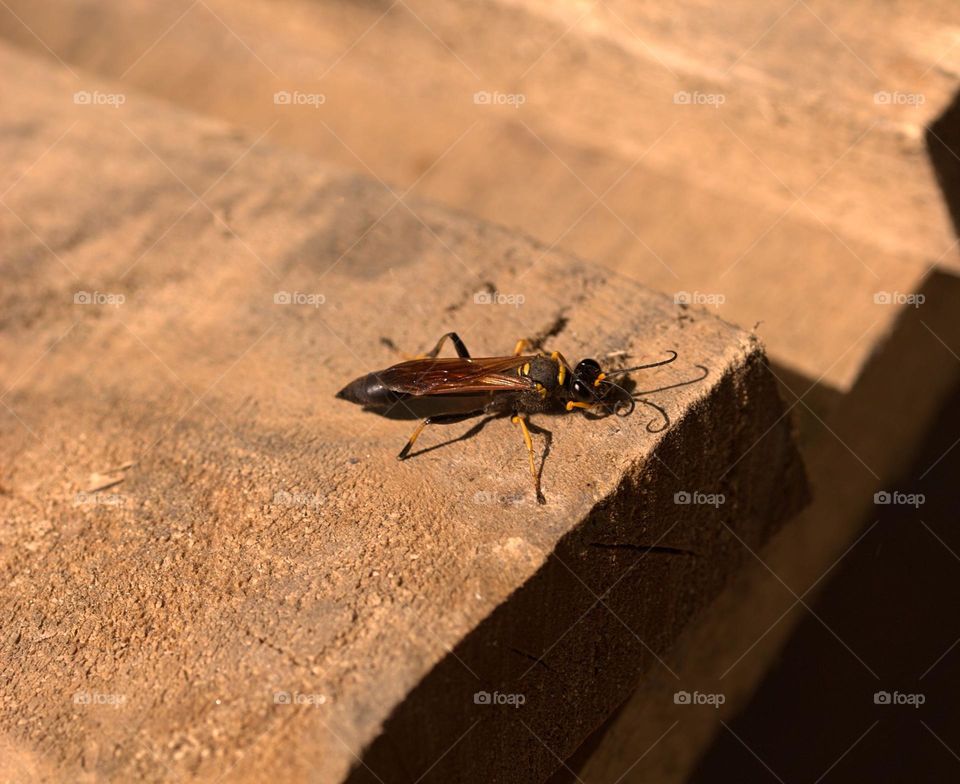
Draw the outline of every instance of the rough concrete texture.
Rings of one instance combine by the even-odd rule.
[[[960,73],[956,3],[782,2],[678,0],[654,4],[612,0],[590,5],[537,0],[442,4],[235,0],[111,3],[104,0],[10,0],[0,12],[0,31],[9,39],[68,64],[82,89],[89,69],[116,79],[117,89],[142,88],[203,113],[219,116],[346,167],[490,220],[518,228],[549,245],[572,251],[661,291],[711,298],[726,319],[758,327],[778,364],[846,393],[875,349],[891,334],[903,304],[875,304],[875,294],[914,294],[935,265],[956,270],[955,240],[928,160],[924,128],[949,102]],[[325,103],[275,104],[276,91],[323,97]]]
[[[908,463],[917,438],[957,374],[946,345],[954,345],[957,280],[948,272],[956,267],[955,244],[928,160],[944,139],[957,151],[956,123],[925,129],[948,103],[959,73],[956,4],[935,0],[919,3],[620,3],[581,5],[528,0],[481,4],[339,4],[246,2],[86,4],[10,2],[17,16],[0,11],[2,34],[42,54],[62,57],[84,86],[87,68],[200,111],[242,124],[277,141],[511,226],[660,289],[724,295],[719,313],[757,328],[767,338],[789,401],[801,418],[800,437],[819,501],[761,556],[797,596],[813,586],[854,540],[876,490]],[[757,562],[690,633],[679,672],[688,684],[711,682],[749,648],[750,652],[722,681],[731,712],[752,687],[803,610],[789,590]],[[615,781],[675,718],[657,693],[670,694],[678,682],[663,670],[661,681],[647,680],[580,778]],[[639,780],[681,780],[722,711],[679,712],[683,721],[629,774]],[[277,89],[325,95],[323,107],[274,105]],[[875,293],[925,294],[921,310],[874,303]],[[474,104],[476,91],[524,96],[523,106]],[[940,163],[956,168],[956,151],[939,149]]]
[[[873,492],[908,462],[917,436],[957,375],[946,345],[956,345],[956,277],[925,271],[955,265],[955,248],[928,162],[923,129],[946,105],[959,73],[956,5],[937,0],[915,3],[786,4],[671,2],[651,6],[614,2],[584,6],[533,1],[446,5],[284,2],[61,3],[10,2],[0,9],[0,31],[10,39],[74,70],[76,88],[92,89],[91,70],[117,79],[110,89],[142,88],[198,111],[221,116],[285,144],[436,199],[513,226],[658,288],[724,294],[719,313],[749,325],[759,321],[787,390],[787,401],[801,417],[800,434],[818,502],[760,555],[782,581],[801,596],[854,541]],[[723,688],[732,712],[770,662],[804,608],[786,612],[796,598],[757,561],[690,631],[671,665],[689,687]],[[660,668],[661,679],[648,678],[588,766],[576,768],[584,781],[617,781],[627,767],[637,780],[680,780],[725,713],[709,709],[676,713],[668,699],[678,680]],[[879,290],[927,295],[923,309],[870,306]],[[323,108],[274,105],[274,90],[298,90],[326,98]],[[523,107],[473,104],[477,90],[524,95]],[[677,91],[724,96],[724,104],[674,105]],[[637,765],[637,757],[678,717],[684,719]],[[716,686],[716,678],[749,648],[749,653]],[[943,150],[942,161],[955,167],[955,153]],[[934,130],[952,144],[947,127]]]
[[[69,73],[2,48],[3,277],[0,338],[2,396],[0,718],[3,776],[10,780],[366,780],[457,780],[478,769],[487,780],[541,780],[621,703],[644,675],[668,664],[670,643],[747,557],[739,540],[758,547],[805,499],[805,482],[781,402],[756,339],[718,319],[510,233],[414,200],[399,201],[383,185],[274,149],[256,139],[128,92],[124,105],[77,102]],[[400,464],[394,459],[410,425],[365,414],[332,395],[347,379],[396,359],[384,341],[415,352],[451,328],[479,355],[508,351],[518,336],[543,337],[570,357],[624,352],[643,360],[677,349],[680,361],[638,379],[643,387],[684,379],[699,362],[711,369],[706,382],[657,395],[673,421],[667,432],[651,435],[643,410],[623,419],[540,418],[552,433],[542,475],[547,505],[533,504],[522,443],[510,423],[494,420],[479,434]],[[474,704],[477,691],[524,694],[521,708]],[[675,504],[679,491],[724,494],[721,506]],[[464,425],[424,434],[424,449],[467,432]],[[496,292],[523,303],[482,304]]]

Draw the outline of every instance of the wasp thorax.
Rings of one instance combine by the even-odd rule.
[[[527,374],[530,379],[539,384],[549,393],[554,391],[558,385],[558,367],[555,361],[547,357],[541,356],[537,356],[531,360],[529,372]]]

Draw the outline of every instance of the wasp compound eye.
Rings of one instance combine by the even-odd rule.
[[[584,359],[577,364],[574,373],[574,382],[571,390],[574,398],[582,402],[596,398],[594,388],[598,379],[601,377],[601,369],[599,363],[593,359]]]
[[[588,358],[580,361],[575,368],[575,375],[587,381],[592,381],[600,374],[601,368],[599,364],[596,360]]]
[[[593,392],[590,386],[579,380],[574,382],[572,389],[572,392],[575,399],[581,402],[585,402],[592,399],[594,396]]]

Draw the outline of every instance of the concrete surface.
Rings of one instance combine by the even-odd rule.
[[[9,3],[0,10],[2,35],[64,66],[78,89],[92,89],[94,70],[117,80],[110,88],[134,95],[140,88],[197,111],[230,120],[265,138],[496,221],[520,227],[549,246],[569,249],[658,289],[725,296],[718,313],[756,328],[768,340],[787,402],[800,417],[800,437],[819,501],[760,556],[778,577],[757,561],[688,633],[674,670],[688,683],[709,687],[743,652],[750,651],[723,680],[727,719],[745,699],[806,609],[794,604],[847,549],[870,510],[872,493],[905,467],[929,419],[957,378],[947,345],[955,345],[956,246],[925,150],[933,141],[925,128],[947,106],[960,74],[956,8],[951,3],[734,3],[674,2],[658,5],[515,2],[448,5],[285,2],[65,3]],[[719,725],[713,709],[671,715],[676,678],[661,669],[661,679],[649,678],[589,768],[577,767],[580,777],[607,775],[614,781],[679,716],[683,720],[631,772],[640,779],[668,772],[680,781]],[[921,309],[874,304],[875,293],[926,294]],[[277,90],[324,96],[323,106],[273,104]],[[474,104],[477,91],[525,98],[523,106]],[[715,102],[676,104],[678,92]],[[862,667],[838,642],[837,656]]]
[[[200,112],[229,119],[269,138],[503,225],[511,226],[667,293],[685,292],[713,304],[724,318],[759,330],[777,364],[841,392],[849,392],[873,351],[891,335],[903,306],[874,304],[876,294],[912,295],[934,267],[957,270],[957,247],[927,155],[924,129],[951,101],[960,73],[959,21],[954,2],[780,2],[680,0],[650,5],[617,0],[594,3],[512,0],[442,4],[234,0],[111,3],[103,0],[12,0],[0,12],[0,34],[64,65],[82,90],[91,70],[116,80],[116,90],[143,89]],[[304,101],[277,105],[273,96],[281,90]]]
[[[758,547],[805,501],[804,478],[776,386],[754,337],[704,313],[511,233],[412,199],[400,202],[380,183],[276,149],[254,137],[130,92],[118,102],[110,84],[92,82],[85,101],[65,70],[2,47],[2,232],[4,246],[0,362],[3,381],[0,567],[2,772],[10,780],[364,780],[373,769],[384,780],[467,778],[466,758],[491,779],[541,781],[650,673],[665,666],[674,640],[747,558],[739,539]],[[658,395],[674,425],[658,437],[647,432],[645,415],[595,422],[576,416],[538,422],[552,432],[542,480],[547,506],[533,504],[521,440],[507,422],[403,464],[394,460],[408,424],[374,417],[331,397],[347,379],[396,359],[387,343],[417,351],[456,328],[477,355],[506,352],[518,336],[542,337],[572,357],[623,352],[645,359],[675,348],[679,364],[643,376],[641,385],[675,382],[699,362],[711,368],[706,382]],[[523,708],[475,704],[479,690],[524,695]],[[676,504],[680,491],[724,494],[720,506]],[[424,435],[425,448],[468,431],[466,425]]]

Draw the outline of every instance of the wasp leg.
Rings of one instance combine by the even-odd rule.
[[[513,356],[520,356],[525,351],[533,348],[533,344],[527,338],[522,338],[517,341],[513,352]]]
[[[539,475],[536,469],[532,439],[524,415],[513,415],[511,422],[520,426],[523,438],[528,452],[529,464],[534,486],[537,502],[541,504],[546,503],[541,491]]]
[[[416,359],[435,358],[439,353],[445,341],[449,339],[453,344],[458,357],[463,358],[470,358],[469,352],[462,340],[455,332],[450,332],[443,335],[439,340],[435,346],[430,352],[413,356],[408,355],[404,355],[406,359]]]
[[[407,458],[418,437],[427,425],[432,424],[451,424],[471,418],[478,414],[475,412],[463,414],[450,414],[428,417],[421,421],[416,428],[404,447],[397,456],[398,460],[403,460]]]
[[[470,358],[469,352],[462,340],[455,332],[450,332],[443,335],[432,350],[423,357],[426,358],[434,358],[438,355],[443,344],[446,339],[450,339],[454,346],[458,357],[463,358]]]

